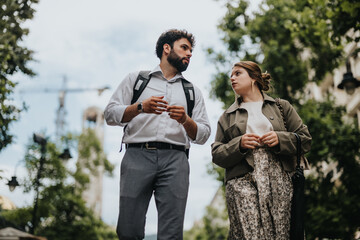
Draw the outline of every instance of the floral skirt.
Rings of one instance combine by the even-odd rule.
[[[230,223],[229,240],[255,239],[268,240],[289,240],[291,203],[293,189],[290,174],[283,169],[280,163],[273,154],[264,148],[253,149],[254,161],[254,171],[240,178],[229,180],[226,185],[226,198]]]

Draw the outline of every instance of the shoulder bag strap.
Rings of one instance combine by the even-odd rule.
[[[296,152],[297,158],[297,167],[300,166],[301,156],[301,139],[297,133],[294,133],[295,136],[297,140],[297,146],[296,144],[297,154]],[[281,113],[284,125],[287,130],[286,118],[285,120],[284,114],[284,110],[280,102],[280,100],[281,99],[277,98],[275,100],[278,107]]]
[[[297,151],[297,167],[300,166],[301,154],[301,139],[297,133],[294,133],[295,136],[297,140],[297,147],[296,145]]]

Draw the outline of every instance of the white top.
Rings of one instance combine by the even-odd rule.
[[[210,135],[210,126],[202,94],[198,88],[194,85],[195,104],[193,109],[192,118],[197,123],[197,132],[196,139],[193,141],[188,137],[183,126],[175,120],[170,118],[166,111],[159,115],[145,113],[141,113],[127,123],[121,123],[125,109],[130,105],[133,94],[133,87],[139,72],[129,73],[120,84],[112,96],[105,110],[104,115],[106,121],[108,125],[113,125],[126,126],[123,141],[125,143],[136,143],[156,141],[169,143],[179,145],[185,145],[188,149],[191,141],[198,144],[204,144]],[[168,81],[164,76],[159,65],[151,73],[151,79],[139,98],[138,102],[142,101],[152,96],[165,96],[164,99],[171,105],[183,105],[187,113],[187,104],[185,95],[181,80],[183,74],[178,74]]]
[[[247,122],[246,133],[253,133],[259,135],[260,137],[264,135],[266,133],[273,130],[273,126],[270,122],[262,112],[262,107],[263,103],[262,101],[260,102],[242,102],[240,106],[240,108],[247,110],[248,114],[248,118]]]

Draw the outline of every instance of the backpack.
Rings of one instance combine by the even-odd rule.
[[[135,82],[133,89],[133,97],[131,101],[131,104],[133,104],[137,101],[149,82],[151,77],[149,75],[150,71],[140,71],[140,72]],[[190,117],[191,119],[195,102],[194,89],[194,87],[192,83],[184,79],[181,79],[184,92],[186,97],[187,105],[187,113]]]

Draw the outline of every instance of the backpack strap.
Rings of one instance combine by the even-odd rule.
[[[195,103],[195,98],[194,87],[192,83],[184,79],[181,79],[184,91],[186,97],[188,114],[190,117],[191,119],[193,110]]]
[[[151,77],[150,75],[150,71],[140,71],[133,88],[133,96],[131,102],[131,104],[133,104],[137,101],[149,82]],[[182,84],[184,91],[187,103],[187,107],[188,111],[187,112],[190,117],[192,117],[192,114],[195,103],[195,98],[194,87],[192,83],[184,79],[181,79]]]
[[[150,80],[151,76],[149,75],[151,71],[140,71],[133,87],[133,96],[131,102],[131,104],[134,104],[139,98],[142,93],[146,87]],[[122,151],[122,146],[124,135],[123,135],[121,143],[120,152]],[[127,127],[127,124],[123,129],[124,132],[124,134]]]
[[[135,82],[133,89],[133,96],[131,102],[131,104],[134,104],[139,98],[142,93],[146,87],[151,77],[149,74],[150,74],[150,71],[140,71],[140,72]]]

